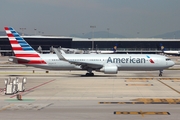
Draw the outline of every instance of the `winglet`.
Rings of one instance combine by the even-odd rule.
[[[52,48],[54,49],[54,51],[60,60],[67,61],[62,54],[62,51],[60,51],[56,48]]]

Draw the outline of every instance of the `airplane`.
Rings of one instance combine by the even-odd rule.
[[[41,54],[35,51],[12,27],[4,27],[13,50],[15,56],[11,56],[9,60],[10,61],[19,64],[50,70],[82,70],[87,71],[86,76],[94,76],[94,73],[91,71],[96,71],[105,73],[106,74],[116,74],[119,72],[117,71],[126,70],[140,70],[145,71],[154,70],[158,70],[160,71],[159,76],[162,76],[162,71],[174,65],[174,63],[172,60],[165,56],[160,55],[156,55],[134,54],[66,54],[61,50],[60,49],[60,53],[58,49],[54,48],[55,53],[57,54]]]
[[[111,54],[116,53],[117,47],[118,44],[117,44],[111,49],[113,50],[107,51],[103,51],[97,50],[93,51],[89,51],[90,54],[96,53],[97,54]]]
[[[161,43],[160,45],[161,49],[163,53],[171,55],[180,55],[180,51],[176,51],[166,50],[166,49]]]
[[[59,48],[65,52],[65,53],[72,54],[86,54],[87,53],[88,55],[88,52],[87,52],[83,50],[76,49],[70,48],[65,48],[61,47]]]
[[[117,44],[111,49],[113,50],[108,51],[94,50],[95,51],[89,50],[81,50],[77,49],[67,48],[60,47],[61,50],[65,51],[65,53],[69,53],[72,54],[70,53],[79,54],[111,54],[116,53],[117,48]]]
[[[145,71],[143,70],[149,71],[154,70],[158,70],[160,71],[159,76],[162,76],[162,70],[173,66],[174,64],[174,62],[170,59],[167,57],[160,55],[154,55],[134,54],[99,54],[101,55],[96,54],[91,56],[86,54],[82,54],[78,55],[74,54],[64,54],[64,51],[61,50],[57,48],[54,48],[54,50],[59,59],[63,61],[66,61],[72,64],[80,66],[83,70],[87,70],[86,76],[94,76],[94,73],[91,72],[94,70],[99,72],[103,72],[106,74],[117,74],[118,71],[125,70],[140,70]]]

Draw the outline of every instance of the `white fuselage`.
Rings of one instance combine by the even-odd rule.
[[[157,55],[147,55],[149,56],[142,54],[63,54],[63,55],[68,61],[59,60],[59,59],[56,54],[40,54],[40,57],[48,64],[32,64],[28,66],[31,66],[45,69],[56,70],[83,70],[81,66],[87,64],[92,66],[89,66],[93,68],[93,70],[98,70],[102,68],[103,66],[107,65],[109,66],[114,65],[118,67],[118,70],[162,70],[170,67],[174,65],[174,64],[175,63],[165,56]],[[71,64],[74,62],[76,64]]]

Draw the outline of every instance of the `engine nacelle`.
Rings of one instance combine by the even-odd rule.
[[[104,67],[100,69],[100,72],[104,72],[106,74],[117,74],[118,72],[118,67],[115,65],[105,65]]]

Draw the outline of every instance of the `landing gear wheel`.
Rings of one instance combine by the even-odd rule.
[[[86,76],[94,76],[94,73],[92,73],[92,69],[90,68],[88,68],[87,71]]]
[[[162,75],[162,73],[160,73],[159,76],[160,78]]]
[[[94,73],[90,73],[90,76],[94,76]]]
[[[94,76],[94,73],[86,73],[86,76]]]
[[[159,77],[161,77],[163,72],[164,71],[160,70]]]

